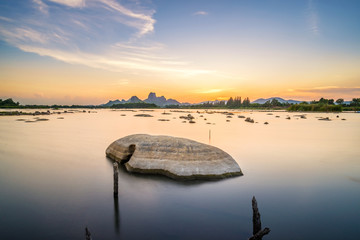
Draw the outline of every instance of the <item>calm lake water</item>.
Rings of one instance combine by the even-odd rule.
[[[252,218],[251,197],[256,196],[264,228],[269,227],[272,231],[263,239],[360,239],[360,113],[340,113],[338,119],[334,113],[308,113],[305,120],[295,117],[298,113],[277,112],[270,115],[266,112],[236,112],[232,119],[222,114],[191,113],[196,117],[195,124],[184,123],[178,117],[186,113],[173,112],[169,115],[163,115],[163,110],[144,112],[155,116],[151,118],[133,117],[141,112],[97,110],[97,113],[79,113],[43,116],[50,121],[29,122],[15,121],[20,118],[33,120],[34,116],[0,116],[0,239],[84,239],[84,227],[88,226],[94,240],[115,239],[246,239],[252,235]],[[131,174],[122,169],[119,175],[119,200],[114,202],[112,190],[112,163],[105,155],[106,147],[115,140],[130,134],[141,133],[183,137],[209,144],[209,131],[211,131],[211,144],[224,150],[237,161],[245,176],[216,181],[178,182],[165,177]],[[236,116],[240,114],[254,119],[257,123],[248,123]],[[319,121],[317,117],[329,117],[333,121]],[[159,118],[171,119],[167,122],[160,122]],[[292,120],[286,119],[288,114]]]

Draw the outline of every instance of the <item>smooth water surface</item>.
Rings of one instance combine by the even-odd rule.
[[[212,114],[191,112],[196,117],[195,124],[183,123],[179,116],[189,113],[171,112],[171,116],[162,114],[164,110],[145,112],[154,116],[150,118],[134,117],[133,115],[144,112],[97,110],[92,113],[73,113],[45,116],[49,121],[29,122],[15,120],[20,118],[33,119],[33,116],[0,116],[0,239],[84,239],[85,225],[89,228],[94,239],[246,239],[252,235],[252,218],[251,199],[254,194],[257,198],[263,224],[272,230],[264,239],[356,239],[360,236],[360,113],[307,113],[307,119],[296,118],[296,113],[274,112],[236,112],[232,119],[221,113]],[[112,162],[104,156],[107,146],[116,139],[135,133],[166,135],[188,138],[218,147],[229,153],[238,163],[245,176],[218,181],[179,182],[160,176],[151,176],[127,173],[123,168],[119,172],[119,199],[115,202],[112,193]],[[247,123],[236,115],[254,118],[257,123]],[[333,121],[319,121],[317,117],[329,117]],[[171,120],[166,122],[157,121],[160,117]]]

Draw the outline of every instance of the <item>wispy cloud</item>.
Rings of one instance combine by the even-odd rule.
[[[0,16],[0,21],[11,22],[13,22],[13,20],[9,18],[2,16]]]
[[[192,14],[195,15],[199,15],[204,16],[210,14],[208,12],[204,11],[198,11]]]
[[[118,72],[129,72],[146,71],[174,73],[184,76],[189,76],[214,73],[214,71],[192,67],[190,63],[164,54],[165,45],[147,40],[146,36],[154,30],[155,19],[153,18],[154,10],[145,6],[134,5],[126,6],[122,2],[113,0],[93,0],[89,1],[77,0],[27,0],[33,6],[32,10],[18,18],[13,18],[4,14],[0,19],[5,23],[0,25],[0,38],[26,52],[30,52],[49,57],[72,64],[78,64]],[[20,11],[14,3],[14,12]]]
[[[48,8],[47,4],[46,4],[41,0],[34,0],[32,1],[36,4],[34,6],[41,12],[45,14],[48,14]]]
[[[201,89],[193,91],[195,93],[202,94],[206,94],[217,93],[222,92],[226,90],[229,90],[227,89]]]
[[[348,94],[352,93],[355,94],[359,94],[360,92],[360,87],[348,87],[330,86],[319,86],[321,87],[306,88],[292,89],[288,89],[288,91],[293,92],[315,93],[343,93]]]
[[[65,5],[71,7],[84,7],[85,5],[85,0],[47,0],[53,2],[55,2],[56,3]]]
[[[310,30],[314,35],[318,35],[319,33],[319,18],[314,1],[315,0],[308,0],[307,19],[309,26]]]
[[[25,45],[18,45],[17,47],[26,52],[31,52],[36,53],[42,56],[48,56],[56,59],[62,61],[73,64],[78,64],[85,65],[90,67],[102,69],[117,72],[121,72],[134,70],[138,72],[139,71],[166,72],[181,74],[189,76],[190,75],[209,74],[213,71],[195,69],[187,68],[182,68],[171,66],[164,64],[158,64],[152,61],[147,62],[143,59],[138,60],[131,58],[117,58],[112,56],[108,56],[92,54],[87,53],[79,51],[75,52],[70,52],[58,50],[49,49],[38,47],[33,47]]]
[[[149,11],[146,13],[139,12],[141,13],[139,13],[125,7],[114,0],[98,0],[108,7],[112,9],[117,11],[119,13],[134,19],[140,20],[139,22],[135,21],[128,22],[130,25],[139,29],[139,35],[141,36],[148,33],[152,32],[154,30],[155,18],[154,20],[152,16],[155,12],[154,10]]]

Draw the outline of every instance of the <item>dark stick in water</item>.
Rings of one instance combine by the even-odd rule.
[[[114,197],[117,198],[118,196],[118,163],[116,162],[115,161],[113,165],[114,175],[113,173],[114,179]]]
[[[91,240],[91,234],[87,227],[85,229],[85,239],[87,240]]]
[[[251,240],[262,240],[262,237],[270,232],[270,229],[268,228],[267,227],[261,230],[261,223],[260,214],[258,209],[257,202],[255,196],[253,196],[252,200],[253,218],[253,236],[248,239]]]
[[[258,209],[257,202],[255,196],[253,196],[252,201],[253,217],[253,235],[254,235],[261,230],[261,223],[260,214]]]

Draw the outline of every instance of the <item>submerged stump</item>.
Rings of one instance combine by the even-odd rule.
[[[270,232],[270,229],[268,228],[261,229],[261,222],[260,215],[255,196],[253,196],[252,201],[253,219],[253,236],[248,239],[251,240],[262,240],[262,237]]]

